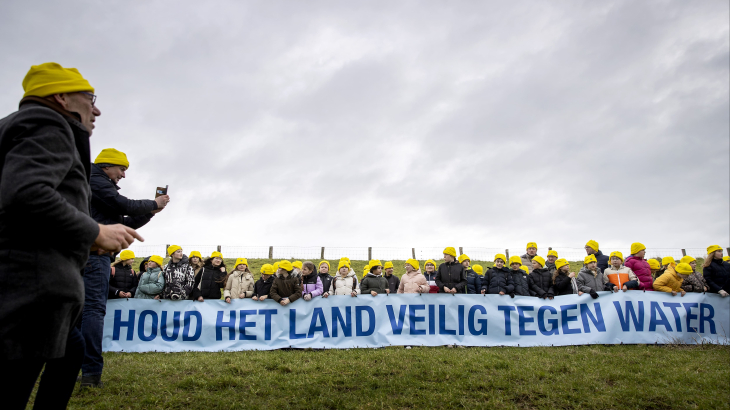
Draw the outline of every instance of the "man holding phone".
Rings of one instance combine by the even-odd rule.
[[[119,193],[120,188],[117,184],[125,177],[129,164],[126,154],[113,148],[105,148],[97,157],[91,167],[90,187],[92,192],[91,209],[91,216],[97,222],[104,225],[121,224],[137,230],[148,223],[154,215],[165,208],[170,199],[168,195],[161,195],[152,200],[135,200],[129,199]],[[82,319],[81,329],[86,345],[84,360],[82,366],[81,387],[102,387],[101,376],[103,369],[102,344],[104,315],[105,316],[111,270],[110,264],[116,257],[111,253],[92,252],[84,272],[85,301]]]

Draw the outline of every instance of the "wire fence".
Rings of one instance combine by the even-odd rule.
[[[345,257],[355,260],[368,260],[372,259],[389,260],[403,260],[414,258],[422,261],[430,259],[438,260],[443,258],[443,247],[417,248],[395,247],[323,247],[273,246],[239,246],[217,245],[181,245],[185,254],[195,250],[206,256],[215,251],[219,251],[227,258],[237,258],[241,257],[257,259],[320,259],[335,260]],[[463,247],[457,247],[457,254],[467,254],[472,260],[485,261],[493,261],[496,254],[503,254],[511,256],[521,256],[527,251],[523,248]],[[671,256],[678,260],[684,255],[688,255],[698,258],[704,258],[706,254],[706,248],[648,248],[645,258],[659,258]],[[553,247],[540,247],[537,255],[546,256],[549,248],[555,250],[560,258],[564,258],[570,261],[580,261],[587,255],[584,248]],[[135,243],[130,249],[139,257],[144,257],[154,255],[166,256],[166,249],[168,245],[161,244],[155,245],[139,244]],[[630,253],[629,247],[619,248],[601,249],[606,255],[618,249],[626,258]],[[724,247],[726,251],[730,254],[730,248]]]

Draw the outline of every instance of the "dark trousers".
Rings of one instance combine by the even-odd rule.
[[[34,409],[65,409],[72,394],[84,355],[84,340],[79,329],[73,328],[69,333],[64,357],[50,360],[36,359],[28,359],[0,361],[0,397],[2,397],[2,408],[8,410],[25,409],[29,398],[39,374],[45,365],[35,400]]]
[[[82,315],[81,330],[85,343],[86,349],[82,366],[82,372],[84,376],[101,375],[103,370],[102,344],[104,319],[106,312],[106,307],[111,269],[109,256],[104,255],[91,255],[84,270],[85,301]]]

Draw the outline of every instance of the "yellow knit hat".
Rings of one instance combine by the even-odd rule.
[[[270,264],[265,264],[261,266],[260,272],[261,274],[270,275],[275,273],[274,270],[273,266]]]
[[[190,252],[189,258],[197,257],[201,259],[202,261],[202,255],[197,251],[194,251]]]
[[[393,268],[394,267],[392,262],[391,261],[387,261],[383,266],[384,270],[385,269]]]
[[[420,264],[419,263],[416,259],[408,259],[406,262],[406,264],[408,264],[412,266],[414,270],[418,270],[420,268]]]
[[[661,266],[658,260],[652,258],[652,259],[647,260],[651,270],[652,269],[657,270],[661,268]]]
[[[597,252],[599,249],[599,244],[594,240],[589,240],[586,244],[585,246],[592,248],[593,250]]]
[[[459,263],[463,263],[465,260],[469,260],[470,262],[470,258],[465,254],[463,254],[458,257],[458,261]]]
[[[530,273],[529,268],[526,266],[523,265],[519,268],[522,270],[527,274],[529,275]]]
[[[724,261],[730,261],[730,255],[726,255],[728,256],[725,256],[721,259]]]
[[[679,263],[674,269],[678,274],[689,275],[693,273],[693,271],[691,267],[688,263]]]
[[[319,263],[318,268],[322,268],[320,267],[324,264],[326,264],[328,268],[328,271],[331,270],[331,266],[329,262],[325,260],[324,260]]]
[[[431,264],[436,268],[437,266],[436,262],[430,259],[428,260],[424,263],[424,268],[425,270],[426,265]]]
[[[526,248],[526,249],[533,248],[537,249],[537,244],[534,242],[528,242]]]
[[[53,62],[49,62],[31,67],[23,80],[22,84],[24,91],[24,98],[30,96],[45,97],[50,95],[77,92],[87,92],[94,93],[94,89],[89,83],[79,72],[76,68],[65,68],[58,64]]]
[[[522,267],[522,260],[520,256],[513,256],[509,258],[509,265],[510,267],[513,263],[517,263],[521,265]]]
[[[287,260],[283,260],[279,262],[279,268],[282,269],[283,269],[289,272],[293,271],[294,267],[292,263],[289,261]]]
[[[707,253],[708,255],[722,249],[719,245],[712,245],[707,248]]]
[[[483,275],[484,271],[484,269],[481,265],[477,264],[476,264],[472,266],[472,267],[475,272],[480,275]]]
[[[505,255],[503,254],[496,254],[494,258],[494,263],[495,261],[496,263],[497,259],[501,259],[505,264],[507,261],[507,259]]]
[[[154,262],[161,268],[163,265],[163,259],[162,257],[157,255],[154,255],[149,257],[148,261]]]
[[[339,260],[342,261],[343,261],[343,260],[349,263],[351,263],[350,259],[347,257],[343,257]]]
[[[211,257],[212,258],[218,257],[222,259],[223,259],[223,256],[221,252],[215,251],[216,252],[212,252]]]
[[[538,255],[537,255],[531,260],[536,261],[540,264],[540,266],[544,268],[545,264],[545,259]]]
[[[126,154],[113,148],[106,148],[101,151],[94,161],[94,164],[109,164],[121,166],[129,168],[129,162],[127,158]]]
[[[550,257],[548,256],[553,256],[557,258],[559,257],[557,251],[553,250],[549,250],[547,256]]]
[[[344,260],[340,260],[338,266],[337,271],[338,269],[338,271],[344,267],[348,268],[348,272],[350,268],[350,264],[349,262]]]
[[[630,251],[633,256],[642,250],[645,250],[646,248],[643,244],[636,242],[638,243],[632,243],[631,246]]]
[[[248,268],[248,262],[246,258],[237,258],[234,265],[233,269],[235,270],[239,264],[240,265],[243,264],[247,266]]]
[[[176,252],[177,250],[181,250],[182,249],[180,246],[176,245],[170,245],[167,249],[167,255],[169,256]]]
[[[303,262],[301,261],[294,261],[292,264],[293,267],[301,270],[303,267]]]
[[[278,271],[280,262],[275,262],[273,265],[273,269],[275,273]]]
[[[382,266],[382,264],[380,260],[371,260],[368,265],[369,269],[372,268],[379,266]]]
[[[676,262],[674,258],[670,256],[665,256],[667,257],[662,258],[661,265],[675,264]]]
[[[126,249],[121,252],[119,256],[120,256],[120,260],[125,261],[123,260],[128,260],[136,258],[133,252],[133,251]]]
[[[584,264],[586,265],[592,262],[597,262],[596,256],[592,254],[587,256],[584,259]]]
[[[366,265],[364,269],[363,275],[363,279],[370,271],[370,266],[368,265]]]
[[[685,255],[687,256],[683,256],[680,260],[680,263],[686,263],[688,264],[692,262],[696,262],[696,259],[693,257],[689,255]]]
[[[615,251],[613,252],[610,253],[609,261],[611,257],[618,257],[623,263],[624,259],[623,254],[619,251]]]
[[[443,254],[449,255],[455,258],[457,257],[456,251],[454,247],[447,247],[443,250]]]
[[[555,265],[556,269],[560,269],[562,266],[569,265],[569,263],[566,259],[562,258],[561,259],[557,259],[555,262]]]

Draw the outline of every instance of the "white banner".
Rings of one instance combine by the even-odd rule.
[[[268,350],[291,347],[302,348],[333,348],[378,347],[394,345],[427,346],[449,345],[478,346],[547,346],[551,345],[667,343],[681,341],[688,343],[710,342],[727,343],[730,330],[730,297],[723,298],[716,294],[688,294],[684,297],[658,292],[629,291],[616,293],[599,292],[600,297],[594,300],[588,294],[560,296],[551,301],[530,297],[490,295],[409,294],[350,297],[346,296],[318,297],[308,302],[301,299],[285,307],[271,301],[233,300],[231,305],[219,300],[206,302],[131,299],[108,301],[104,327],[103,351],[149,352]]]

